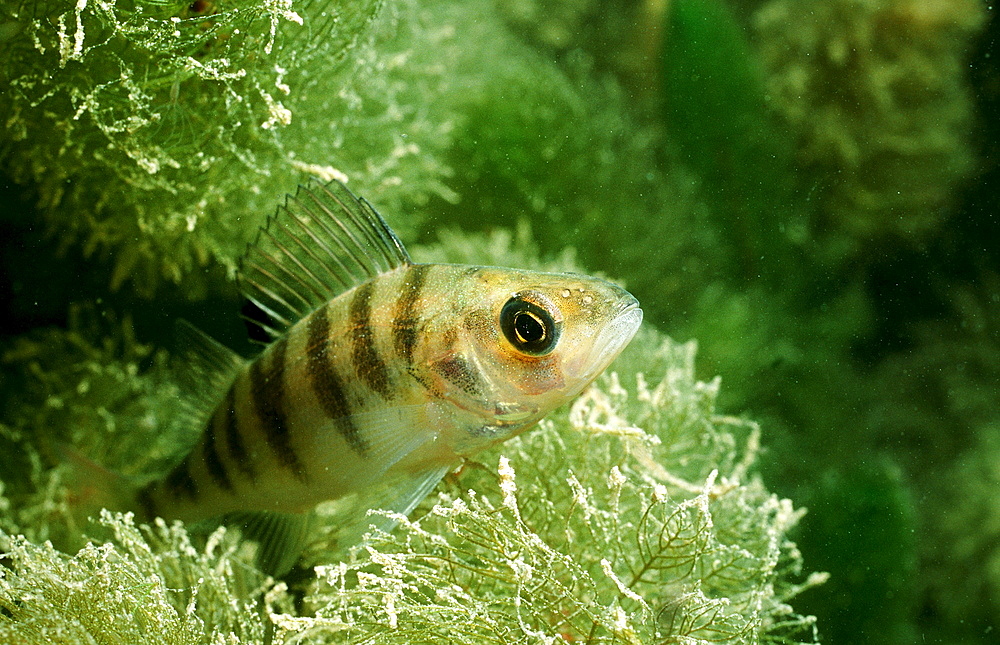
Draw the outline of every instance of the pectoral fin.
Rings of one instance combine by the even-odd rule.
[[[409,515],[418,504],[430,493],[447,473],[458,467],[460,462],[436,467],[411,474],[399,474],[387,477],[382,483],[367,488],[352,496],[326,508],[320,507],[318,520],[327,525],[338,554],[343,554],[347,549],[360,543],[366,533],[375,530],[390,532],[398,522],[391,514]],[[370,513],[374,510],[388,513]]]
[[[437,403],[390,406],[376,410],[333,419],[318,433],[336,433],[342,435],[351,447],[366,459],[368,466],[365,471],[356,474],[355,485],[360,488],[377,483],[379,478],[397,463],[426,444],[434,442],[437,438],[437,429],[442,424]]]

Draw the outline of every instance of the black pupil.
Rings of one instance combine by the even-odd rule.
[[[520,294],[515,294],[503,307],[500,313],[499,321],[502,332],[506,338],[519,352],[531,356],[543,356],[555,349],[560,333],[560,326],[549,311],[537,304],[523,298]]]
[[[518,337],[522,342],[531,343],[541,341],[545,336],[545,328],[535,315],[527,312],[520,312],[514,316],[514,326]]]

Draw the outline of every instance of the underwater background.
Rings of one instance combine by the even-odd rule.
[[[1000,49],[995,6],[976,0],[314,0],[11,0],[0,9],[0,497],[0,642],[78,642],[106,630],[162,642],[487,642],[651,642],[1000,643]],[[285,195],[308,178],[341,179],[378,208],[419,262],[454,261],[599,273],[626,286],[643,304],[646,328],[595,391],[441,488],[411,523],[372,546],[372,559],[339,560],[321,539],[306,558],[317,571],[276,583],[251,572],[252,559],[230,535],[193,543],[182,525],[141,528],[111,513],[91,527],[73,524],[70,474],[56,447],[65,443],[114,472],[143,480],[165,472],[191,441],[169,423],[178,390],[169,364],[176,319],[183,318],[246,355],[252,354],[233,277],[243,249]]]

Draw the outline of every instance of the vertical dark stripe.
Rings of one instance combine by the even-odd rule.
[[[203,456],[207,471],[216,483],[222,488],[226,490],[232,490],[232,484],[229,478],[225,465],[222,461],[218,452],[216,443],[215,423],[216,419],[214,414],[210,419],[204,435]]]
[[[250,375],[251,395],[266,441],[282,465],[290,469],[301,479],[305,474],[300,461],[292,446],[286,417],[283,409],[284,389],[284,369],[288,339],[282,338],[273,345],[267,354],[257,359],[251,366]]]
[[[176,498],[183,495],[193,500],[197,497],[197,485],[192,476],[190,470],[190,462],[187,456],[168,475],[165,481],[166,485]]]
[[[352,357],[356,375],[371,389],[381,395],[383,399],[391,399],[392,392],[387,368],[376,350],[374,333],[370,323],[371,309],[371,299],[374,288],[374,281],[369,281],[357,287],[349,306],[349,322],[353,352]]]
[[[334,369],[329,355],[330,329],[327,307],[325,305],[311,315],[308,322],[307,361],[307,369],[313,391],[326,415],[335,421],[338,429],[352,448],[364,456],[369,447],[351,420],[351,410],[340,381]]]
[[[240,425],[240,419],[237,415],[236,408],[236,381],[230,388],[220,410],[217,410],[216,415],[222,414],[225,430],[226,446],[231,460],[245,476],[252,480],[256,478],[255,469],[245,446]]]
[[[401,293],[394,306],[391,326],[393,331],[393,345],[396,353],[403,361],[407,368],[411,367],[413,354],[417,339],[418,316],[415,308],[425,284],[430,265],[411,265],[404,275]]]

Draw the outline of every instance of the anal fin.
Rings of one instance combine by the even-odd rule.
[[[304,513],[283,513],[267,511],[229,513],[223,517],[221,524],[242,529],[244,538],[258,543],[257,564],[261,571],[274,577],[280,577],[289,571],[299,558],[315,526],[315,516],[314,512]]]

